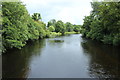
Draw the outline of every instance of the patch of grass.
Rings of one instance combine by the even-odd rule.
[[[62,33],[58,32],[59,33],[55,32],[49,32],[49,37],[53,37],[62,36]],[[65,32],[65,35],[72,34],[79,34],[81,32]]]
[[[65,32],[65,36],[67,34],[79,34],[81,32]]]
[[[63,34],[59,32],[58,33],[54,32],[50,32],[50,37],[52,37],[61,36]]]

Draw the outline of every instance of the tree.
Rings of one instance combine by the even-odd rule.
[[[0,7],[0,54],[1,54],[3,46],[2,45],[2,9]]]
[[[3,18],[3,22],[2,26],[3,28],[2,32],[3,30],[2,37],[3,41],[3,45],[5,49],[14,48],[16,48],[21,49],[24,45],[25,47],[26,41],[31,40],[33,40],[45,37],[46,35],[46,27],[45,27],[46,25],[41,21],[34,21],[30,16],[27,10],[23,4],[24,3],[18,2],[3,2],[2,5],[2,12],[4,17]],[[36,20],[40,19],[41,18],[37,18]]]
[[[91,14],[90,16],[86,16],[84,19],[84,22],[81,28],[82,28],[82,32],[83,36],[86,36],[87,38],[87,35],[91,28],[90,27],[93,17]]]
[[[53,19],[49,21],[47,25],[47,27],[51,26],[55,27],[56,21],[57,20]]]
[[[93,9],[90,15],[90,16],[85,17],[83,26],[82,27],[82,32],[83,36],[98,40],[99,41],[101,41],[106,44],[119,45],[120,45],[120,26],[119,28],[120,24],[120,14],[119,16],[120,10],[119,11],[120,7],[120,2],[114,2],[110,3],[106,2],[95,2],[91,3]]]
[[[42,19],[40,13],[34,13],[32,16],[32,20],[33,18],[36,22],[37,21],[41,19]]]
[[[58,20],[55,27],[55,32],[59,32],[63,34],[64,35],[66,29],[63,22],[60,20]]]
[[[72,32],[73,30],[73,25],[69,22],[68,21],[65,25],[67,33],[68,32]]]
[[[73,25],[74,27],[73,31],[74,30],[76,32],[80,32],[81,28],[81,26],[79,25]]]
[[[28,29],[27,24],[29,23],[28,21],[30,16],[29,16],[27,11],[24,5],[20,2],[13,2],[15,3],[11,2],[4,2],[2,3],[2,7],[3,17],[4,15],[3,20],[3,25],[2,23],[3,27],[3,31],[4,31],[2,35],[3,37],[3,43],[4,47],[9,48],[14,48],[12,47],[20,48],[25,45],[25,41],[28,40],[28,31],[27,31]]]
[[[55,29],[53,26],[51,26],[47,29],[52,32],[56,30]]]

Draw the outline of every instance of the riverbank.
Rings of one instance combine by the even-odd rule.
[[[27,43],[32,41],[33,42],[39,40],[39,39],[44,39],[44,38],[54,38],[55,37],[63,36],[62,33],[59,32],[57,33],[57,32],[50,32],[48,33],[49,35],[47,37],[39,38],[39,39],[35,39],[35,40],[28,40],[28,41],[26,41],[25,47],[27,45]],[[8,50],[19,49],[19,48],[15,48],[14,46],[13,48],[8,48],[8,49],[6,49],[4,48],[3,50],[1,49],[1,54],[6,53]],[[79,32],[65,32],[65,34],[64,35],[69,35],[69,34],[80,34]],[[24,46],[20,48],[21,50]],[[0,47],[0,48],[2,48],[2,47]],[[1,46],[2,46],[2,45]]]
[[[50,32],[50,34],[49,38],[53,37],[62,36],[62,33],[58,32],[59,33],[54,32]],[[80,32],[65,32],[65,35],[72,34],[80,34]]]

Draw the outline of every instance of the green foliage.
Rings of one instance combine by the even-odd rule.
[[[51,26],[48,28],[50,32],[56,31],[54,30],[56,29],[52,26]]]
[[[69,22],[68,21],[65,25],[66,29],[66,32],[72,32],[73,30],[73,25]]]
[[[28,20],[28,13],[24,6],[21,2],[4,2],[2,3],[2,7],[3,17],[4,15],[3,20],[3,31],[4,31],[2,36],[3,36],[3,44],[7,49],[7,47],[10,48],[8,47],[13,48],[11,47],[21,48],[19,47],[25,45],[25,41],[28,40],[28,30],[27,32],[28,28],[27,26]]]
[[[82,31],[81,30],[81,26],[79,25],[73,25],[74,29],[73,27],[73,31],[78,32]]]
[[[2,42],[2,35],[1,37],[2,33],[2,8],[0,6],[0,55],[2,52],[2,47],[3,49]],[[1,6],[1,2],[0,4]]]
[[[41,19],[42,19],[40,13],[34,13],[32,16],[32,20],[33,18],[36,22],[37,21]]]
[[[113,39],[113,45],[117,45],[120,44],[120,33],[119,33],[115,35]]]
[[[120,14],[119,16],[120,10],[119,11],[120,7],[120,2],[110,2],[112,3],[108,2],[95,2],[91,3],[93,10],[90,15],[90,16],[85,17],[83,26],[82,27],[82,32],[83,36],[85,36],[89,38],[95,39],[101,41],[106,44],[120,45],[120,33],[119,35],[120,31]]]
[[[48,30],[46,30],[46,36],[44,37],[48,38],[51,37],[50,34],[51,32]]]
[[[50,36],[48,37],[52,37],[61,36],[63,34],[59,32],[58,33],[54,32],[50,32]]]
[[[43,22],[39,21],[35,21],[36,31],[37,29],[39,36],[38,34],[39,38],[44,38],[46,35],[46,27],[44,26],[46,26]]]
[[[92,16],[90,15],[91,16],[86,16],[84,19],[84,23],[82,27],[80,28],[82,28],[82,32],[83,36],[87,36],[88,32],[90,32],[90,27],[92,20]]]
[[[78,33],[81,31],[81,26],[79,25],[75,25],[74,23],[74,25],[69,22],[67,22],[65,23],[60,20],[56,21],[57,20],[53,19],[49,21],[47,25],[48,29],[48,30],[52,32],[53,30],[53,32],[57,32],[58,34],[58,32],[62,33],[63,36],[65,33],[66,32],[74,32],[74,31]],[[53,28],[53,29],[52,30],[52,28]],[[54,29],[55,29],[55,30],[54,31]]]
[[[12,48],[17,48],[21,49],[24,45],[25,47],[26,41],[31,40],[33,40],[46,37],[46,29],[45,25],[46,26],[43,22],[37,20],[41,19],[40,14],[38,13],[33,15],[35,16],[32,16],[32,19],[30,16],[27,11],[24,5],[20,2],[3,2],[2,5],[3,18],[3,35],[2,33],[3,41],[3,47],[4,45],[5,49]],[[33,17],[35,17],[34,19]]]
[[[3,26],[3,30],[1,27],[0,30],[0,42],[2,42],[2,38],[3,39],[3,43],[1,43],[0,44],[3,44],[3,46],[0,46],[0,48],[2,48],[3,52],[6,48],[6,50],[10,48],[16,48],[20,49],[24,46],[26,45],[27,41],[31,40],[35,40],[47,37],[52,37],[59,36],[65,34],[66,31],[74,31],[72,30],[75,29],[77,31],[78,31],[78,27],[75,28],[74,27],[71,23],[65,24],[61,21],[62,20],[57,21],[54,19],[52,19],[52,20],[48,22],[48,27],[46,30],[46,24],[43,22],[38,20],[42,19],[41,18],[40,13],[34,13],[31,17],[26,9],[25,5],[21,2],[3,2],[2,5],[2,13],[0,10],[0,18],[1,16],[2,15],[3,17],[1,18],[0,19],[0,22],[4,23],[3,24],[0,24],[1,25]],[[115,43],[118,41],[116,40],[113,42]],[[2,37],[1,39],[1,35],[2,33]],[[3,21],[2,19],[3,18]],[[67,27],[67,30],[66,29]],[[54,31],[56,32],[53,32]],[[2,14],[3,13],[3,15]]]
[[[47,25],[47,27],[53,26],[54,28],[56,24],[56,20],[54,19],[53,19],[49,21]]]
[[[74,32],[65,32],[65,34],[78,34],[80,32],[76,32],[72,31]]]
[[[55,31],[55,32],[59,32],[63,34],[64,35],[66,29],[63,22],[60,20],[56,22]]]

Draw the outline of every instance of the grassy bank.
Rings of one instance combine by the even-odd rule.
[[[81,32],[65,32],[65,36],[67,34],[79,34]]]
[[[52,37],[61,36],[63,34],[59,32],[58,33],[54,32],[50,32],[50,36],[48,37]]]
[[[50,38],[53,37],[62,36],[62,33],[58,32],[59,33],[54,32],[50,32],[49,38],[50,36]],[[79,32],[65,32],[65,35],[70,34],[79,34]]]

